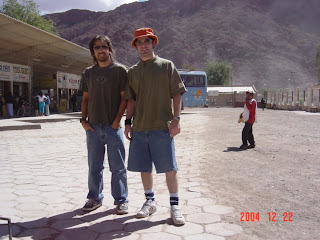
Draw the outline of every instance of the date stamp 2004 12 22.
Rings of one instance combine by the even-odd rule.
[[[286,222],[293,222],[293,213],[291,212],[283,212],[282,216],[279,217],[277,213],[278,212],[268,212],[267,214],[269,223],[270,222],[275,222],[279,221]],[[260,212],[241,212],[240,215],[240,221],[243,222],[260,222]]]

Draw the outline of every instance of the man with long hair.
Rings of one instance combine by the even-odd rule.
[[[124,214],[128,213],[127,197],[128,193],[127,184],[127,177],[125,165],[125,151],[123,139],[123,134],[120,128],[120,121],[126,108],[127,102],[124,98],[124,92],[127,79],[127,72],[125,67],[115,61],[115,53],[111,42],[109,38],[105,36],[95,36],[90,42],[89,47],[94,63],[94,65],[86,69],[82,75],[81,84],[81,89],[83,93],[81,106],[82,114],[81,122],[82,126],[86,132],[88,155],[88,163],[89,169],[88,184],[89,192],[87,196],[88,200],[82,209],[85,211],[91,211],[96,209],[101,206],[103,198],[103,176],[105,152],[105,144],[107,147],[109,168],[112,174],[111,179],[111,190],[117,214]]]

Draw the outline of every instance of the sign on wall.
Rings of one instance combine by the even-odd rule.
[[[68,73],[61,72],[57,72],[57,87],[60,88],[75,89],[79,89],[81,77],[82,76]]]
[[[30,82],[30,75],[31,71],[29,66],[14,64],[3,62],[0,61],[0,80],[5,81],[25,82]]]

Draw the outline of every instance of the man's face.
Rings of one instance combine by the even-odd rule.
[[[135,42],[136,46],[141,58],[144,59],[154,58],[153,57],[153,53],[154,49],[153,48],[153,44],[151,39],[147,37],[139,37]]]
[[[98,62],[103,62],[108,61],[109,57],[110,54],[108,45],[103,41],[100,40],[96,40],[94,44],[94,55]]]
[[[251,100],[253,98],[253,94],[249,93],[247,93],[246,96],[247,99]]]

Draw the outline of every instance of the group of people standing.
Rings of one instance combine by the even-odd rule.
[[[127,68],[115,60],[115,51],[109,38],[105,36],[96,36],[89,42],[89,48],[95,64],[84,71],[81,81],[81,88],[83,92],[81,108],[82,112],[81,124],[86,132],[89,168],[87,201],[83,207],[83,211],[93,211],[102,205],[103,197],[103,175],[105,152],[105,144],[107,149],[109,168],[112,174],[111,179],[111,191],[118,214],[128,214],[128,192],[123,133],[120,127],[120,120],[126,110],[126,115],[124,135],[130,142],[128,161],[128,170],[141,173],[144,194],[146,199],[136,217],[140,218],[147,217],[157,211],[153,186],[153,177],[152,172],[154,164],[157,173],[165,173],[169,196],[171,217],[175,225],[184,225],[185,221],[179,206],[177,163],[175,155],[174,138],[180,131],[180,123],[181,96],[186,90],[173,63],[156,55],[154,51],[155,47],[158,43],[158,38],[151,28],[142,28],[135,31],[131,44],[138,52],[140,61],[127,70]]]
[[[39,91],[38,96],[37,94],[34,98],[33,105],[34,105],[35,115],[37,116],[49,116],[50,114],[50,98],[47,93],[43,94],[42,91]]]
[[[20,107],[22,106],[24,100],[25,102],[26,100],[27,99],[23,96],[13,95],[12,92],[9,91],[4,97],[0,94],[0,116],[3,116],[3,106],[5,106],[5,109],[8,117],[10,118],[14,117],[17,113]]]

